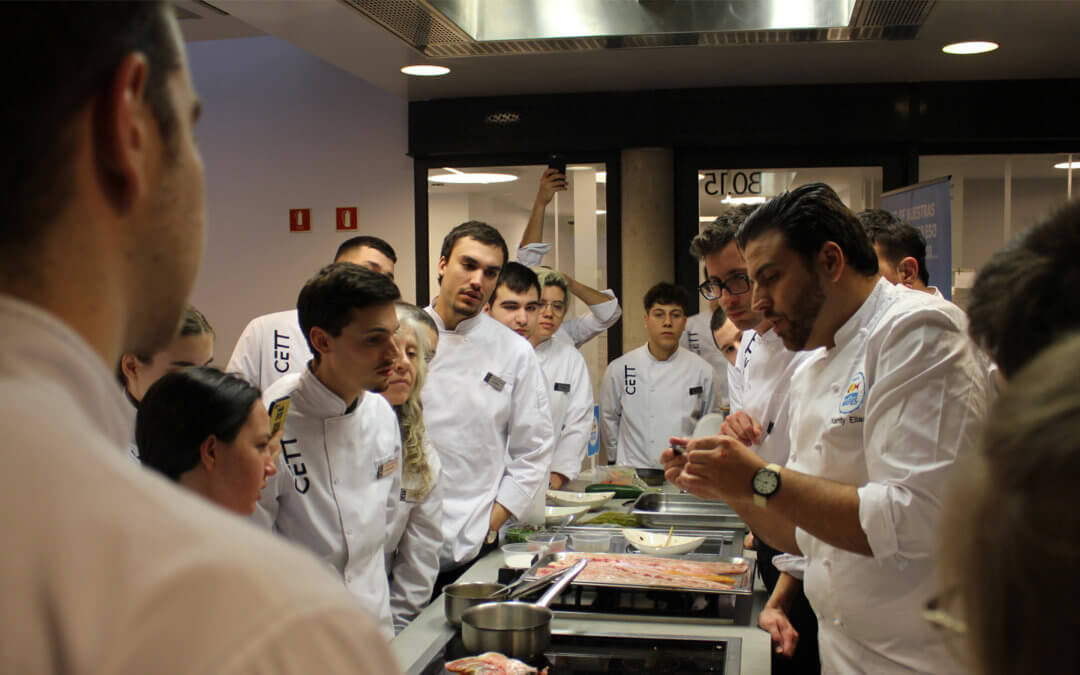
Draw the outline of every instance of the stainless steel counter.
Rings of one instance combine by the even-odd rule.
[[[767,633],[755,627],[727,625],[705,624],[691,620],[661,619],[646,617],[614,617],[610,615],[591,617],[579,615],[567,616],[557,612],[551,626],[553,633],[585,635],[594,634],[615,634],[624,636],[697,638],[714,640],[737,639],[739,646],[739,674],[744,675],[768,675],[771,671],[770,639]],[[441,595],[392,641],[391,646],[405,673],[415,675],[421,671],[454,635],[455,631],[445,620]],[[496,551],[475,563],[462,577],[460,581],[492,581],[496,579],[502,560],[501,552]],[[755,626],[757,618],[755,614],[750,621]]]

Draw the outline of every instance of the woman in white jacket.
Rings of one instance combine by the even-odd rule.
[[[421,308],[400,301],[396,307],[400,327],[396,337],[403,356],[397,361],[388,388],[382,393],[397,413],[401,429],[404,464],[400,497],[389,505],[386,551],[386,568],[390,577],[390,600],[395,632],[400,632],[419,612],[430,598],[439,568],[439,551],[441,547],[442,487],[439,482],[440,464],[437,453],[425,435],[420,392],[423,386],[428,363],[434,356],[438,338],[438,330],[433,320]]]

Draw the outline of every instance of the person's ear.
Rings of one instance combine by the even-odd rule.
[[[215,467],[217,459],[216,455],[217,447],[217,438],[213,435],[209,435],[200,445],[200,463],[208,472],[212,472]]]
[[[141,364],[136,356],[130,353],[126,353],[121,356],[120,365],[121,371],[127,381],[132,382],[137,380],[139,369]]]
[[[312,349],[318,353],[320,357],[330,353],[332,344],[330,335],[325,330],[317,326],[313,326],[310,331],[311,345]]]
[[[902,259],[897,266],[897,271],[900,283],[911,288],[918,279],[918,263],[914,258],[909,256]]]
[[[145,96],[149,67],[146,56],[138,52],[131,52],[126,55],[114,71],[106,93],[96,102],[94,121],[94,153],[96,166],[108,200],[118,213],[128,212],[148,192],[151,181],[151,135],[157,132],[157,121]]]
[[[441,256],[438,262],[437,267],[437,278],[441,281],[442,277],[444,277],[446,268],[448,264],[448,260],[445,256]]]
[[[822,246],[817,257],[818,266],[821,273],[825,279],[831,282],[835,282],[839,279],[845,268],[845,261],[843,253],[839,246],[835,242],[827,241]]]

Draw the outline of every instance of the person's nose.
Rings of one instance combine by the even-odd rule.
[[[540,312],[543,317],[553,318],[554,314],[554,309],[550,303],[540,305]]]
[[[469,275],[467,280],[471,287],[477,289],[481,288],[485,270],[479,269],[472,271]]]
[[[267,459],[265,466],[265,477],[268,478],[276,475],[277,471],[277,466],[276,462],[272,456]]]
[[[396,337],[392,337],[388,344],[388,348],[386,352],[386,355],[388,359],[394,362],[395,366],[397,366],[399,362],[404,360],[404,353],[400,346]]]
[[[755,312],[764,312],[770,310],[772,305],[771,299],[766,292],[762,291],[760,286],[756,285],[752,288],[751,305],[751,310]]]

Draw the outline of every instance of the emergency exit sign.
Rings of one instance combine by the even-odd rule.
[[[336,210],[336,229],[339,231],[353,231],[357,230],[357,207],[338,207]]]
[[[303,209],[289,209],[289,230],[292,232],[307,232],[311,230],[311,208]]]

